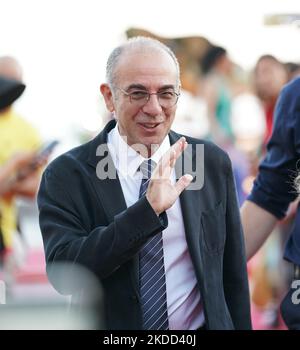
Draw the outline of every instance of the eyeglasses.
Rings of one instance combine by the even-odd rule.
[[[180,93],[176,93],[175,91],[168,90],[154,93],[150,93],[147,91],[139,90],[135,90],[131,92],[127,92],[121,88],[117,87],[116,88],[118,89],[124,94],[129,97],[131,103],[138,107],[141,107],[147,104],[150,99],[151,94],[152,95],[157,95],[158,101],[161,107],[167,109],[172,107],[176,105],[177,102],[180,95]]]

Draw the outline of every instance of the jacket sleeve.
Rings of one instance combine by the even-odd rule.
[[[267,153],[260,165],[258,175],[254,182],[252,191],[248,199],[275,216],[279,220],[283,219],[286,214],[289,204],[297,198],[298,194],[294,184],[294,179],[299,171],[299,166],[300,126],[299,97],[300,79],[286,86],[281,92],[276,104],[274,115],[274,124],[271,138],[267,146]]]
[[[224,255],[223,268],[224,290],[226,302],[234,325],[235,329],[251,329],[250,301],[249,292],[247,271],[243,233],[240,218],[234,179],[230,161],[228,157],[227,170],[227,188],[226,211],[226,238]]]
[[[101,279],[108,277],[123,264],[135,255],[148,238],[165,229],[168,224],[166,212],[157,217],[145,196],[126,210],[115,216],[114,221],[107,226],[95,227],[90,233],[84,228],[72,193],[65,185],[66,181],[58,177],[51,169],[47,168],[43,175],[38,197],[39,216],[40,226],[43,238],[47,265],[47,272],[50,280],[59,292],[69,294],[73,292],[60,285],[52,274],[52,267],[54,263],[66,263],[83,266],[95,274]]]

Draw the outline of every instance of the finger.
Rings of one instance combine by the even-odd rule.
[[[173,168],[174,168],[174,167],[176,163],[176,159],[177,161],[176,156],[176,152],[174,149],[171,155],[170,162],[170,167]]]
[[[191,183],[193,179],[192,175],[188,174],[186,174],[180,178],[176,183],[175,186],[176,191],[177,189],[178,195],[180,195],[183,190],[188,187],[190,183]]]
[[[185,140],[185,138],[182,138],[180,144],[176,145],[170,154],[169,164],[168,162],[167,164],[167,158],[166,160],[166,164],[163,169],[163,175],[165,178],[169,178],[171,174],[173,169],[175,166],[176,162],[186,148],[187,147],[187,143]]]
[[[174,150],[176,155],[176,161],[178,158],[181,154],[185,148],[185,144],[187,144],[186,141],[185,137],[181,137],[173,146],[172,144],[171,150]]]
[[[171,146],[169,150],[163,155],[156,168],[156,172],[153,175],[153,177],[160,178],[164,177],[169,178],[170,175],[173,167],[175,166],[176,161],[185,148],[186,146],[185,147],[186,142],[184,137],[181,137],[175,144]]]
[[[160,179],[169,179],[171,174],[171,172],[176,162],[176,154],[175,150],[172,150],[172,152],[169,152],[162,157],[164,157],[158,164],[156,170],[157,168],[157,171],[154,175],[153,173],[153,178]]]
[[[169,178],[172,168],[173,165],[175,165],[176,159],[176,153],[174,149],[169,149],[163,156],[158,163],[156,168],[154,172],[153,173],[152,178],[160,179]]]

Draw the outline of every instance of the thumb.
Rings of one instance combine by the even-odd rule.
[[[175,185],[175,188],[177,191],[179,195],[185,188],[189,186],[189,185],[193,179],[192,175],[188,174],[186,174],[180,178]]]

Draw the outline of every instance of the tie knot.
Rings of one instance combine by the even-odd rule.
[[[147,159],[149,160],[145,160],[140,166],[139,169],[142,173],[143,175],[143,179],[148,179],[150,178],[152,173],[156,166],[156,163],[151,159]]]

